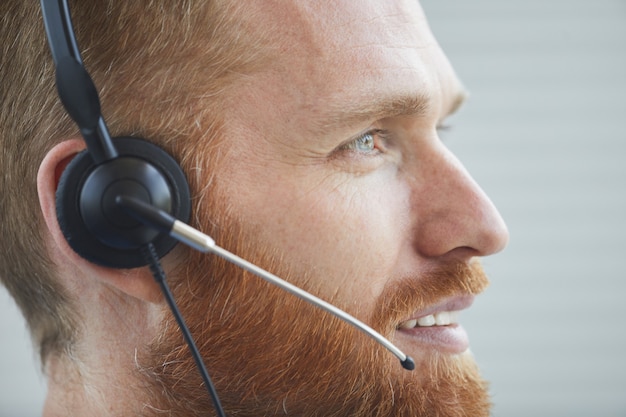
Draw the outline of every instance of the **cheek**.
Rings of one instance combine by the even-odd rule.
[[[278,249],[293,270],[312,278],[306,284],[308,288],[324,298],[342,304],[357,302],[362,308],[379,294],[395,268],[402,242],[406,241],[408,196],[402,186],[385,175],[354,178],[338,183],[328,180],[306,187],[307,181],[282,183],[280,187],[254,188],[253,198],[239,201],[243,217],[255,225],[259,240]]]

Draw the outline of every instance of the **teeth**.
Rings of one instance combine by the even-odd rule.
[[[450,322],[451,324],[455,324],[458,323],[459,311],[451,311],[450,313],[449,311],[450,317]]]
[[[416,320],[408,320],[408,321],[401,323],[399,327],[405,329],[410,329],[416,327],[418,321]]]
[[[420,327],[430,327],[436,324],[436,319],[433,315],[429,315],[418,319],[417,321]]]
[[[458,319],[458,311],[445,311],[434,314],[422,317],[418,319],[414,319],[406,321],[400,324],[399,328],[405,329],[409,329],[417,327],[431,327],[436,325],[439,326],[444,326],[452,324],[457,323]]]
[[[437,325],[449,325],[450,323],[450,314],[447,312],[440,312],[435,315],[435,320]]]

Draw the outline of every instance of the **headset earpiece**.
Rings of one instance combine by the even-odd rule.
[[[188,221],[190,214],[190,192],[184,173],[174,159],[161,149],[146,141],[128,137],[112,139],[102,115],[97,89],[83,64],[71,20],[67,0],[41,0],[42,13],[52,56],[56,67],[56,82],[60,99],[68,113],[78,126],[87,146],[87,151],[80,154],[67,166],[60,180],[56,195],[57,216],[61,229],[71,248],[85,259],[106,267],[121,268],[132,268],[147,265],[142,249],[151,243],[158,257],[162,257],[172,249],[178,241],[133,218],[120,206],[118,197],[131,197],[166,213],[184,222]]]
[[[95,166],[92,156],[86,151],[76,156],[63,172],[56,194],[57,217],[62,231],[72,249],[87,260],[103,266],[117,268],[133,268],[147,265],[140,248],[150,242],[154,244],[158,256],[162,257],[174,247],[176,240],[137,221],[123,211],[114,201],[118,195],[130,196],[154,206],[185,222],[189,220],[191,207],[189,189],[184,173],[174,159],[159,147],[140,139],[126,137],[113,139],[119,157]]]

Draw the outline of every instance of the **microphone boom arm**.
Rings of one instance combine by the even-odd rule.
[[[408,370],[415,370],[415,361],[404,353],[387,339],[369,326],[348,313],[267,271],[217,245],[212,238],[196,229],[174,218],[170,215],[148,204],[134,198],[125,196],[118,196],[116,200],[127,212],[138,220],[163,232],[167,233],[172,237],[189,246],[201,252],[206,253],[210,252],[221,257],[296,296],[318,307],[357,328],[383,346],[399,359],[403,367]]]

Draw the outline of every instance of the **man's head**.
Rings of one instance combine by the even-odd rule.
[[[473,365],[463,328],[449,322],[449,312],[467,307],[487,283],[474,258],[501,250],[506,241],[506,228],[488,199],[439,140],[436,130],[459,105],[465,93],[429,30],[420,8],[415,2],[341,2],[325,7],[316,2],[263,1],[246,3],[246,7],[188,2],[158,7],[141,2],[72,8],[85,61],[101,91],[104,112],[115,134],[139,133],[164,147],[180,161],[192,187],[195,225],[209,233],[223,246],[350,312],[382,333],[417,361],[417,370],[410,373],[360,333],[222,261],[179,248],[163,260],[169,279],[226,407],[232,415],[487,415],[486,390]],[[9,88],[1,126],[2,142],[10,145],[2,160],[3,186],[15,190],[2,198],[3,216],[20,218],[9,232],[22,242],[2,259],[0,275],[24,310],[38,343],[43,343],[43,357],[78,386],[95,386],[78,396],[110,402],[118,380],[129,381],[140,393],[124,399],[135,412],[170,410],[173,416],[211,408],[190,358],[147,270],[112,271],[83,261],[69,249],[58,228],[53,200],[59,174],[81,145],[55,101],[44,35],[33,23],[34,6],[2,5],[3,20],[16,8],[33,9],[21,23],[21,32],[2,36],[24,44],[24,48],[5,48],[3,56],[15,56],[24,75],[25,92]],[[12,162],[21,147],[29,148],[29,158],[43,161],[38,170],[37,191],[24,202],[14,200],[17,187],[33,190],[37,170],[24,161]],[[22,213],[42,213],[29,233]],[[114,372],[99,378],[103,361],[109,361]],[[41,236],[40,243],[30,244],[31,236]],[[32,261],[34,252],[44,259]],[[19,184],[20,169],[26,182]]]

